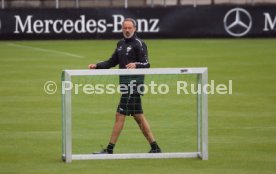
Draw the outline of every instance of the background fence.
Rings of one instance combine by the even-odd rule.
[[[129,17],[136,19],[137,23],[137,31],[139,36],[143,38],[194,38],[237,37],[276,37],[276,15],[275,11],[276,5],[263,5],[257,6],[239,5],[239,8],[235,5],[209,5],[205,6],[199,6],[195,8],[191,6],[172,6],[164,8],[163,7],[147,8],[140,7],[126,8],[78,8],[80,9],[65,8],[56,10],[55,8],[45,9],[33,8],[32,10],[28,9],[14,9],[0,10],[0,18],[1,22],[0,33],[0,39],[93,39],[118,39],[122,37],[121,30],[121,24],[124,18]]]
[[[1,9],[18,8],[93,8],[116,7],[126,7],[124,8],[133,7],[152,7],[161,6],[165,7],[170,6],[174,6],[191,5],[195,7],[199,5],[206,5],[229,4],[243,4],[255,6],[255,5],[272,4],[276,4],[276,0],[1,0]]]

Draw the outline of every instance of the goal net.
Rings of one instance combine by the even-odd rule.
[[[200,158],[204,160],[208,160],[208,99],[204,87],[207,83],[208,77],[208,72],[207,68],[154,68],[150,69],[116,69],[94,70],[64,70],[62,73],[62,159],[67,162],[74,160],[103,159],[124,159],[147,158]],[[109,141],[113,126],[116,112],[123,90],[122,90],[124,84],[128,90],[140,91],[143,93],[142,98],[142,105],[145,116],[149,122],[153,133],[162,150],[162,153],[147,153],[150,147],[135,121],[131,116],[126,118],[125,125],[114,150],[114,154],[92,154],[101,150],[101,144],[105,147]]]

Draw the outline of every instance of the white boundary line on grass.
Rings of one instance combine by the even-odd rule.
[[[235,130],[239,129],[244,130],[259,129],[276,129],[276,127],[275,127],[269,126],[271,127],[231,127],[217,128],[209,128],[209,130]]]
[[[29,46],[17,44],[12,43],[8,43],[7,45],[20,48],[25,48],[38,51],[51,53],[58,54],[59,54],[72,57],[77,58],[82,58],[85,56],[82,56],[66,52],[59,51],[48,49],[47,49],[36,47]]]

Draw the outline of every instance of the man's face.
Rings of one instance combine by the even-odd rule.
[[[124,23],[123,21],[123,26],[122,30],[123,32],[123,36],[126,38],[131,38],[136,30],[136,29],[131,21],[125,21]]]

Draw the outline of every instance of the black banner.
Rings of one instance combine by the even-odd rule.
[[[147,38],[182,38],[217,37],[276,37],[276,6],[199,6],[195,8],[188,6],[181,7],[139,8],[119,8],[97,9],[34,9],[0,10],[0,39],[104,39],[121,38],[121,23],[125,17],[131,17],[137,19],[137,31],[140,37]]]

